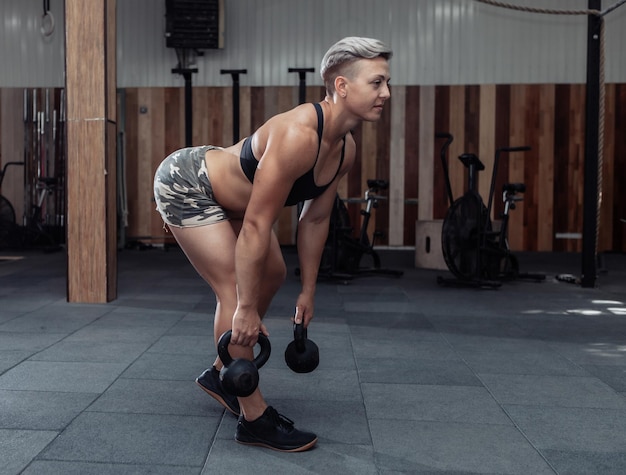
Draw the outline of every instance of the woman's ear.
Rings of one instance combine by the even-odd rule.
[[[345,77],[341,76],[337,76],[334,83],[337,94],[341,97],[345,98],[347,94],[347,81]]]

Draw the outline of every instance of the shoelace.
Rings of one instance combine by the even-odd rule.
[[[271,419],[273,423],[289,431],[293,429],[294,425],[293,421],[279,413],[274,408],[270,406],[269,408],[268,415]]]

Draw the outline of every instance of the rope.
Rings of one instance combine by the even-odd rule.
[[[599,82],[599,107],[598,130],[598,153],[597,186],[597,200],[595,240],[595,254],[597,257],[598,251],[598,246],[600,230],[601,209],[603,181],[603,166],[604,144],[605,110],[605,35],[604,18],[601,17],[599,23],[600,33],[599,31],[600,51]],[[625,0],[622,3],[626,2]]]
[[[608,8],[607,8],[601,12],[601,16],[604,16],[618,8],[626,3],[626,0],[620,0]]]
[[[526,12],[544,14],[575,15],[595,15],[603,17],[626,3],[626,0],[619,0],[614,4],[602,11],[593,9],[573,10],[569,10],[549,9],[516,5],[494,0],[475,0],[478,2],[493,6]]]
[[[567,10],[549,9],[515,5],[495,0],[476,0],[477,2],[503,8],[526,12],[545,14],[579,15],[602,15],[600,11],[591,9],[579,10]],[[623,4],[626,0],[621,0]]]
[[[604,133],[605,121],[605,39],[604,16],[625,4],[626,0],[620,0],[609,7],[601,11],[593,9],[577,10],[560,10],[539,8],[515,5],[495,0],[476,0],[477,2],[498,7],[519,11],[543,14],[576,15],[596,15],[600,17],[600,28],[598,41],[600,41],[600,66],[599,89],[598,146],[597,194],[595,249],[595,253],[597,256],[600,228],[603,178]]]

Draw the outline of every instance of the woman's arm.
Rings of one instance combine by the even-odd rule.
[[[256,172],[251,194],[235,249],[235,266],[237,285],[238,306],[233,319],[233,332],[230,343],[246,346],[253,346],[256,342],[259,331],[265,332],[258,310],[259,298],[266,260],[269,252],[272,228],[280,214],[290,190],[296,179],[312,166],[315,160],[316,138],[314,130],[287,124],[283,127],[280,123],[274,125],[270,132]]]
[[[355,143],[349,134],[346,138],[346,146],[343,164],[339,174],[325,192],[316,199],[307,201],[302,210],[298,225],[297,245],[302,286],[302,290],[297,302],[296,323],[303,322],[306,328],[313,317],[314,309],[314,296],[321,258],[328,235],[330,219],[334,205],[339,181],[351,168],[355,158]]]

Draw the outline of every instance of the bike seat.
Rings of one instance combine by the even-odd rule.
[[[379,179],[369,179],[368,178],[367,183],[368,188],[373,189],[379,189],[383,190],[388,188],[389,184],[387,181]]]
[[[39,177],[38,180],[39,182],[48,186],[51,186],[56,185],[57,181],[57,178],[53,177]]]
[[[526,187],[524,183],[507,183],[503,185],[503,192],[521,193],[525,193]]]
[[[468,168],[475,166],[477,171],[481,171],[485,169],[485,166],[475,154],[465,153],[458,157],[461,162]]]

